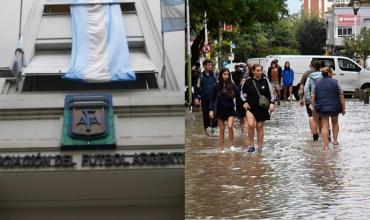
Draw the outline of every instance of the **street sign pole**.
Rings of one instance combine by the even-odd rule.
[[[193,88],[192,81],[192,75],[191,56],[190,37],[190,21],[189,4],[189,0],[186,1],[186,6],[187,24],[187,65],[188,83],[188,101],[190,108],[192,104],[192,86]]]
[[[204,15],[203,23],[205,30],[205,39],[204,46],[206,45],[210,45],[208,43],[208,37],[207,22],[207,13],[205,10]],[[207,60],[208,59],[210,58],[209,52],[205,52],[205,56]]]

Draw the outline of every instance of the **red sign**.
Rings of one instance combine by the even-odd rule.
[[[356,18],[357,25],[359,25],[360,21],[360,15],[355,16],[352,14],[339,14],[338,17],[338,25],[354,25],[355,19]]]
[[[224,27],[223,30],[226,31],[233,31],[233,25],[231,25],[224,23]]]

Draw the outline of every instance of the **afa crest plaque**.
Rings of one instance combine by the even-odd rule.
[[[62,142],[62,150],[81,149],[111,149],[115,147],[115,139],[112,104],[112,98],[111,94],[79,94],[75,95],[66,95],[65,99],[64,120]]]

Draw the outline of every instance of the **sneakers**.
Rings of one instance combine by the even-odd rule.
[[[247,152],[251,153],[255,151],[256,150],[255,147],[252,146],[248,148]]]
[[[207,127],[205,130],[206,135],[210,136],[211,137],[217,137],[219,133],[219,131],[216,127],[212,128],[213,127]]]
[[[319,135],[320,134],[313,134],[313,141],[318,141]]]
[[[205,132],[208,136],[212,136],[212,128],[211,127],[207,127],[205,130]]]
[[[217,127],[213,127],[215,128],[212,128],[212,136],[214,137],[218,137],[219,135],[219,129]]]
[[[235,151],[236,150],[235,146],[231,146],[230,149],[230,151]]]

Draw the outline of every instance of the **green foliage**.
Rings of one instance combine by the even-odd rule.
[[[239,57],[241,61],[245,60],[249,57],[262,57],[273,54],[299,54],[298,50],[296,49],[298,44],[295,39],[294,32],[291,31],[293,24],[292,20],[289,18],[283,18],[276,22],[268,24],[256,23],[254,25],[244,29],[234,38],[236,43],[236,50],[235,48],[236,57]]]
[[[341,51],[343,55],[349,57],[353,57],[354,54],[358,52],[357,44],[356,40],[354,36],[349,36],[351,37],[347,37],[343,38],[343,45],[344,49]]]
[[[211,55],[212,58],[216,57],[218,55],[221,60],[228,60],[228,57],[231,45],[231,42],[226,40],[224,40],[220,43],[219,41],[216,45],[213,45],[213,49]]]
[[[231,41],[235,43],[236,47],[233,51],[235,54],[235,61],[245,61],[250,57],[261,57],[273,54],[298,54],[298,44],[295,37],[297,15],[289,17],[287,15],[286,0],[189,0],[190,4],[191,22],[191,26],[193,33],[199,33],[202,28],[202,23],[204,12],[207,11],[207,24],[210,42],[218,41],[217,45],[212,44],[212,57],[219,56],[222,61],[227,60],[230,52]],[[227,24],[232,25],[237,29],[233,32],[219,32],[219,28],[223,26],[223,21]]]
[[[357,55],[361,58],[365,60],[370,53],[370,29],[365,27],[363,27],[357,37],[352,36],[344,38],[343,42],[344,48],[342,52],[345,56],[352,57],[356,54]]]
[[[202,23],[203,15],[205,11],[207,12],[208,22],[208,27],[212,34],[217,34],[221,22],[225,22],[232,25],[241,27],[248,26],[256,22],[271,22],[279,19],[280,15],[287,14],[285,0],[189,0],[191,17],[192,28],[197,32],[199,31],[198,25]]]
[[[324,54],[324,50],[326,38],[326,29],[325,22],[317,17],[305,18],[307,17],[302,16],[302,19],[298,20],[297,23],[298,26],[296,34],[296,38],[299,44],[299,50],[301,54],[306,55],[319,55]]]
[[[361,53],[364,57],[365,60],[367,56],[370,55],[370,28],[362,28],[360,33],[359,35],[359,39],[361,47]]]

